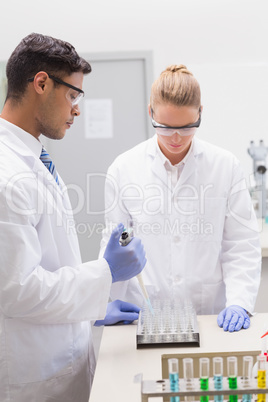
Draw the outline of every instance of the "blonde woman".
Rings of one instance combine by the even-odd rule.
[[[111,230],[117,222],[123,222],[126,227],[133,226],[135,234],[141,238],[147,254],[147,263],[143,272],[143,276],[150,298],[165,299],[190,298],[198,314],[218,314],[218,325],[226,331],[237,331],[250,325],[250,315],[253,311],[260,280],[261,255],[256,220],[242,170],[236,157],[229,152],[201,140],[197,136],[202,117],[201,94],[199,84],[191,72],[183,65],[172,65],[162,72],[152,86],[149,108],[149,113],[156,135],[119,156],[110,167],[107,174],[105,198],[106,206],[106,228],[103,232],[100,255],[102,254],[108,241]],[[124,283],[113,284],[111,295],[112,299],[121,299],[142,306],[143,300],[135,277]]]

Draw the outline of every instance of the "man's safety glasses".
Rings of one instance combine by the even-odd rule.
[[[167,136],[171,136],[175,133],[177,132],[180,136],[189,136],[195,134],[196,130],[200,125],[201,121],[201,107],[199,110],[199,119],[194,123],[179,127],[173,127],[160,124],[156,122],[153,118],[153,111],[151,108],[151,119],[153,127],[156,129],[156,133],[160,135]]]
[[[48,74],[49,78],[56,82],[69,88],[69,89],[66,94],[66,96],[67,100],[71,103],[72,107],[75,107],[80,101],[84,96],[84,91],[79,88],[72,85],[62,80],[61,79],[50,74]],[[34,77],[28,79],[28,82],[32,82],[34,81]]]

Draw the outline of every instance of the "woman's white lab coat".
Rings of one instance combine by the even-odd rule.
[[[0,277],[0,402],[27,402],[31,401],[46,402],[87,402],[95,363],[91,337],[91,320],[104,318],[110,290],[111,276],[108,265],[104,259],[82,264],[69,201],[66,191],[58,186],[49,172],[36,156],[13,132],[12,125],[4,121],[0,125]]]
[[[187,156],[184,168],[177,184],[173,187],[168,173],[160,157],[156,135],[118,157],[108,170],[106,185],[106,228],[103,233],[100,255],[102,255],[112,226],[121,220],[127,228],[133,223],[135,235],[141,238],[146,251],[147,263],[143,272],[143,276],[150,298],[191,298],[198,314],[216,314],[226,306],[234,304],[242,306],[249,312],[253,311],[260,280],[261,253],[256,219],[241,168],[236,158],[229,152],[195,138],[191,150]],[[143,301],[136,277],[127,282],[112,285],[112,299],[118,298],[142,305]]]

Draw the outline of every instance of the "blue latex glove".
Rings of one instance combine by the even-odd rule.
[[[221,327],[222,327],[224,331],[227,331],[231,332],[238,331],[242,328],[246,329],[249,328],[250,324],[250,318],[245,309],[237,305],[231,305],[220,312],[217,318],[217,322],[220,328]]]
[[[120,322],[122,324],[131,324],[133,321],[138,319],[140,308],[133,304],[119,300],[117,300],[108,304],[106,314],[104,320],[97,320],[94,325],[96,326],[107,325],[113,325]]]
[[[111,271],[112,277],[112,282],[124,281],[129,279],[137,275],[141,272],[144,267],[146,263],[145,252],[142,244],[140,239],[133,237],[131,241],[128,245],[124,247],[120,245],[119,240],[121,235],[124,230],[124,226],[121,222],[113,231],[110,238],[104,253],[104,257],[108,263]]]

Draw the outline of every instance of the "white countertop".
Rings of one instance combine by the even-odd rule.
[[[260,313],[251,318],[251,325],[249,329],[233,333],[225,332],[218,326],[216,320],[217,316],[197,316],[200,336],[200,347],[188,348],[172,348],[136,349],[136,325],[104,327],[103,334],[96,371],[90,398],[90,402],[100,402],[104,401],[115,402],[141,402],[140,389],[140,384],[133,381],[135,375],[142,373],[144,380],[155,380],[162,379],[161,356],[166,354],[173,353],[191,354],[192,353],[228,352],[259,351],[261,347],[260,336],[263,334],[264,326],[268,327],[268,313]]]

